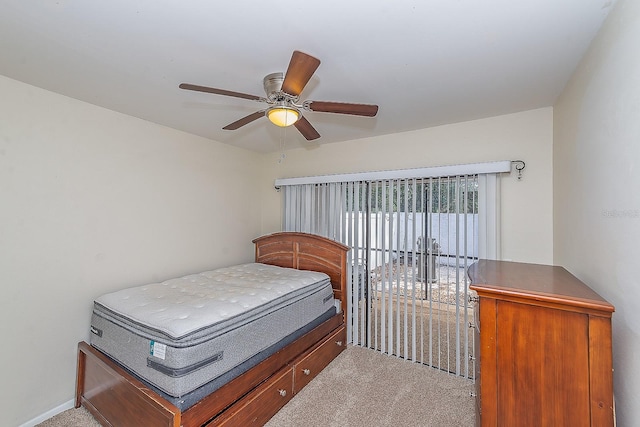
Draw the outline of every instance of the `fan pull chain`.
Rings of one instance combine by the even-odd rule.
[[[284,161],[286,157],[285,153],[285,149],[286,137],[287,127],[283,127],[281,131],[281,136],[280,145],[281,153],[277,163],[281,164]]]

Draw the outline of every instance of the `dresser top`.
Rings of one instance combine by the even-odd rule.
[[[480,260],[469,267],[468,274],[472,282],[470,289],[475,290],[480,296],[492,294],[544,301],[583,307],[612,313],[615,308],[589,287],[562,267],[536,264],[532,264],[502,261]]]

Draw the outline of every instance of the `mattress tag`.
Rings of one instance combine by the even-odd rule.
[[[165,359],[166,351],[166,345],[161,343],[156,342],[152,340],[151,342],[150,340],[150,355],[156,357],[157,357],[163,360]]]

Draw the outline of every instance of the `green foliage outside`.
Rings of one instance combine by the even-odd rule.
[[[469,177],[439,178],[420,180],[397,180],[362,183],[359,187],[358,195],[359,201],[355,202],[353,191],[347,195],[347,202],[351,207],[353,202],[358,203],[360,211],[365,212],[370,205],[370,212],[390,211],[401,212],[457,213],[478,213],[478,184],[475,176]]]

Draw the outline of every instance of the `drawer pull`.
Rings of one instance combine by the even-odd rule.
[[[285,397],[287,393],[287,391],[283,389],[279,389],[278,391],[280,395],[280,396]]]
[[[308,369],[303,369],[302,371],[304,375],[310,375],[310,372],[312,372]]]
[[[336,345],[338,346],[342,346],[342,341],[336,341]]]

